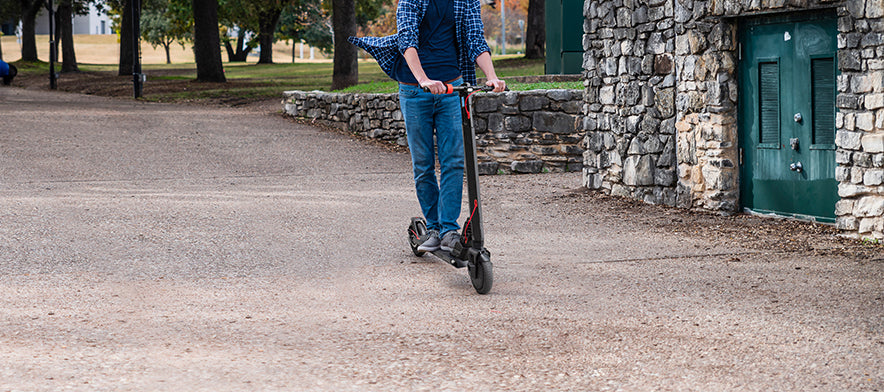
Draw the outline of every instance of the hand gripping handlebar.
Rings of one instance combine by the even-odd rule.
[[[446,90],[445,94],[450,94],[456,92],[463,92],[470,93],[476,91],[492,91],[495,87],[484,85],[480,86],[476,86],[465,84],[458,86],[454,86],[450,84],[445,84],[447,90]],[[422,87],[423,91],[430,92],[429,88],[425,87]],[[507,87],[506,90],[510,90]]]

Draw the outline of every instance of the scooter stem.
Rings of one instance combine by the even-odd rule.
[[[465,165],[468,190],[469,206],[468,210],[472,216],[470,220],[471,247],[477,249],[482,249],[484,245],[484,238],[482,224],[482,208],[480,198],[478,179],[478,166],[476,150],[476,140],[472,125],[472,119],[467,112],[467,105],[472,103],[464,101],[470,99],[468,90],[458,90],[462,104],[461,109],[462,113]]]

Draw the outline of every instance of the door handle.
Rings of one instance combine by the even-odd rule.
[[[803,171],[803,166],[801,162],[800,161],[798,162],[794,162],[790,164],[790,170],[793,171],[800,173]]]

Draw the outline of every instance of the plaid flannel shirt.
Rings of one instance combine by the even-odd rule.
[[[365,50],[375,58],[382,69],[386,74],[395,80],[393,75],[394,67],[397,58],[402,56],[405,50],[410,47],[418,48],[419,27],[424,16],[429,0],[400,0],[397,9],[397,34],[383,37],[348,37],[350,42]],[[475,62],[477,57],[484,52],[491,52],[484,37],[484,28],[481,18],[479,0],[454,0],[454,9],[457,56],[458,67],[466,83],[476,85]]]

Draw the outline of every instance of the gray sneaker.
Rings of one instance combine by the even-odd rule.
[[[431,252],[436,251],[440,249],[440,240],[438,231],[434,230],[430,230],[428,233],[428,237],[422,244],[418,246],[417,250],[423,252]]]
[[[444,236],[441,241],[441,246],[440,246],[442,250],[450,252],[454,247],[461,239],[461,236],[455,231],[448,231]]]

